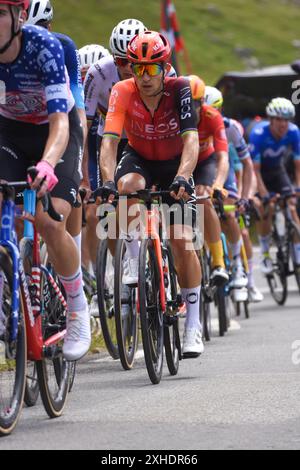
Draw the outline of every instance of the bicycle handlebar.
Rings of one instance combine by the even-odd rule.
[[[53,205],[51,195],[49,191],[40,199],[43,206],[44,212],[47,212],[48,214],[54,221],[61,222],[64,220],[64,216],[56,212]],[[6,189],[17,190],[22,191],[26,189],[31,189],[30,184],[26,181],[19,182],[4,182],[0,183],[0,192],[5,193]],[[34,180],[37,175],[37,171],[35,167],[29,167],[28,172],[29,176]],[[8,196],[15,200],[14,191]]]

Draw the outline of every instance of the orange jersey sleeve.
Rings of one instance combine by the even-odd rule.
[[[213,139],[213,145],[216,152],[225,151],[223,152],[228,152],[228,143],[223,118],[220,112],[209,106],[205,112],[205,113],[211,132]]]
[[[117,83],[112,89],[109,102],[109,106],[108,111],[106,116],[104,132],[103,136],[109,136],[117,138],[121,138],[125,122],[127,112],[132,93],[134,92],[134,83],[130,80],[126,80]]]

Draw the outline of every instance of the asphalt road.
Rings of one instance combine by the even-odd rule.
[[[251,319],[233,319],[232,328],[225,338],[219,338],[216,333],[200,359],[182,361],[178,377],[169,377],[166,366],[162,382],[157,386],[150,385],[141,352],[132,372],[123,371],[118,361],[112,361],[103,354],[89,357],[80,363],[73,392],[69,396],[68,404],[62,417],[52,421],[48,419],[40,402],[33,409],[24,408],[18,427],[12,435],[0,440],[0,449],[111,449],[116,450],[151,449],[296,449],[300,447],[300,316],[299,295],[295,288],[295,284],[291,281],[291,292],[285,307],[277,307],[268,294],[262,304],[251,306]],[[267,293],[265,280],[257,273],[257,284]],[[298,351],[291,348],[298,347]]]

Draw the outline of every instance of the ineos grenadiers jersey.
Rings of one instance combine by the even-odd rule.
[[[102,138],[104,131],[106,114],[107,114],[110,96],[113,86],[121,80],[118,71],[117,66],[115,65],[113,56],[106,56],[90,67],[86,76],[84,83],[85,105],[87,117],[88,120],[93,120],[96,113],[99,115],[99,122],[98,133]],[[167,77],[175,78],[176,74],[175,70],[172,68]],[[124,132],[122,138],[126,138]]]
[[[114,86],[111,93],[108,112],[106,118],[104,136],[120,139],[124,128],[128,139],[129,145],[137,152],[139,156],[147,160],[161,161],[172,160],[182,155],[183,147],[183,135],[188,132],[197,132],[196,115],[193,104],[189,82],[182,77],[172,78],[166,77],[164,84],[164,91],[154,115],[149,111],[142,100],[134,79],[122,80]]]
[[[228,143],[232,143],[239,157],[240,161],[244,160],[251,157],[248,146],[238,126],[239,123],[232,119],[226,118],[228,117],[223,117],[224,124],[225,126],[225,130],[228,142]]]
[[[286,155],[293,153],[294,160],[300,160],[300,147],[299,128],[294,124],[289,122],[288,130],[286,134],[283,138],[278,140],[273,137],[270,130],[270,123],[267,122],[262,125],[256,126],[251,132],[249,138],[251,156],[254,162],[261,164],[264,169],[269,169],[280,168],[284,163]]]
[[[84,95],[82,81],[81,77],[80,62],[79,53],[77,47],[71,38],[63,34],[54,32],[53,35],[59,40],[63,47],[64,51],[65,60],[65,64],[67,69],[70,81],[70,88],[75,101],[76,108],[85,110]]]
[[[63,46],[52,34],[42,27],[28,25],[22,28],[22,38],[21,51],[14,62],[7,64],[0,63],[0,78],[4,92],[0,99],[0,114],[5,118],[38,125],[48,123],[50,115],[56,113],[69,113],[74,106],[74,99],[70,90],[69,79],[65,64]]]

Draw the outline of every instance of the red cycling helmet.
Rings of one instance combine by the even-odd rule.
[[[169,42],[167,38],[161,34],[157,32],[153,31],[146,31],[135,36],[130,42],[128,46],[127,53],[127,57],[130,62],[137,63],[167,63],[171,55],[171,47]]]
[[[6,4],[14,6],[23,6],[26,11],[28,9],[30,4],[30,0],[4,0],[0,0],[0,4]]]

